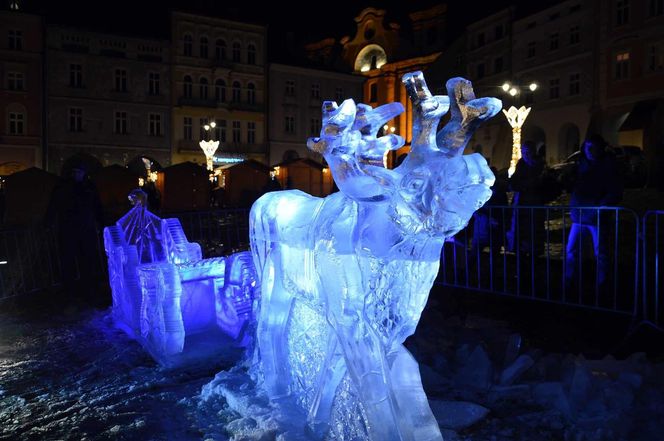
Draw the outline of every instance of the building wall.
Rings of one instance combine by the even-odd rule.
[[[293,152],[302,158],[310,158],[322,163],[322,157],[306,147],[307,138],[320,136],[321,127],[321,110],[323,101],[336,101],[339,105],[344,99],[352,98],[356,103],[362,101],[364,76],[347,74],[276,64],[271,64],[269,68],[269,79],[270,101],[269,105],[270,123],[269,129],[270,149],[269,164],[273,165],[283,161]],[[293,126],[289,125],[292,118]]]
[[[6,175],[33,166],[42,167],[42,111],[43,107],[42,68],[42,53],[43,43],[41,18],[37,16],[13,11],[0,11],[0,106],[2,118],[0,125],[0,175]]]
[[[217,123],[219,130],[226,124],[226,138],[221,140],[217,155],[255,159],[267,164],[268,158],[266,124],[266,57],[265,28],[260,26],[176,12],[171,18],[172,51],[174,55],[172,69],[172,130],[173,146],[171,154],[174,162],[189,161],[203,163],[205,158],[198,144],[203,137],[220,138],[222,133],[208,134],[200,129],[207,121]],[[216,94],[215,84],[223,80],[225,97]],[[239,141],[233,138],[233,122],[239,125]],[[185,83],[189,77],[192,82],[190,97],[185,92]],[[234,82],[239,85],[240,99],[234,99],[233,90]],[[186,133],[185,118],[191,118],[191,137]],[[233,44],[239,45],[239,59],[233,59]],[[225,53],[217,49],[217,42],[226,44]],[[201,87],[202,80],[207,82],[207,98]],[[191,52],[187,48],[187,38],[191,38]],[[204,50],[203,39],[207,39],[207,55]],[[249,96],[252,89],[254,96],[253,103]],[[254,126],[252,141],[249,131]],[[255,49],[251,55],[250,47]]]
[[[169,47],[167,42],[161,40],[141,39],[78,31],[74,29],[54,26],[47,28],[47,67],[49,74],[47,80],[48,102],[48,169],[58,173],[67,157],[79,153],[88,154],[98,159],[102,165],[125,164],[137,156],[147,155],[165,166],[170,165],[170,90]],[[158,93],[151,94],[149,88],[150,76],[155,79],[158,74]],[[150,128],[151,115],[158,115],[160,128],[155,125],[152,135]],[[116,122],[116,112],[126,115],[126,131],[120,121]],[[77,122],[73,112],[80,112],[80,128]]]

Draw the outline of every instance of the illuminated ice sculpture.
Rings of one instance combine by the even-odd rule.
[[[250,253],[244,252],[221,258],[202,259],[200,246],[187,240],[178,219],[161,219],[146,209],[147,195],[141,190],[135,190],[128,196],[135,206],[114,225],[104,229],[104,242],[108,260],[109,277],[113,300],[112,313],[116,324],[141,343],[158,362],[166,365],[176,362],[185,349],[189,337],[202,334],[219,331],[229,337],[232,344],[241,346],[247,344],[253,331],[252,325],[256,280]],[[217,336],[212,338],[219,344],[221,339]]]
[[[421,385],[418,364],[402,344],[415,330],[437,272],[444,239],[462,229],[474,212],[489,199],[494,176],[480,154],[462,155],[465,145],[481,122],[495,115],[502,106],[497,98],[475,98],[470,81],[457,77],[446,82],[449,96],[432,96],[420,71],[404,75],[403,80],[414,110],[411,152],[400,166],[391,171],[382,167],[384,152],[403,146],[403,139],[396,135],[376,136],[380,128],[403,111],[401,103],[391,103],[376,108],[346,100],[339,106],[333,102],[324,102],[322,136],[308,140],[308,147],[324,156],[340,191],[323,199],[295,190],[267,193],[253,205],[250,217],[250,238],[254,261],[261,286],[261,301],[257,332],[258,360],[253,373],[272,400],[291,396],[308,416],[308,428],[319,438],[342,440],[438,440],[442,437]],[[451,120],[436,134],[438,121],[450,108]]]

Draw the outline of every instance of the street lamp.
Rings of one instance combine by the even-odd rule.
[[[213,171],[213,165],[214,155],[219,146],[219,141],[217,140],[207,139],[209,140],[200,140],[199,145],[203,151],[206,158],[207,166],[207,171]],[[216,128],[216,123],[213,121],[208,124],[205,124],[203,127],[206,133],[207,133],[212,129]],[[213,178],[211,175],[211,181]]]
[[[513,142],[511,159],[508,171],[508,176],[511,177],[515,170],[517,162],[521,157],[521,128],[532,108],[523,106],[519,108],[512,106],[506,111],[504,108],[503,111],[512,129]],[[534,92],[538,87],[537,83],[532,82],[526,86],[520,86],[505,82],[500,88],[514,98],[520,94],[522,88],[527,88],[530,92]]]

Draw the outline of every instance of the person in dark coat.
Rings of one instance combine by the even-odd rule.
[[[56,229],[62,275],[63,295],[69,298],[62,301],[72,300],[78,302],[98,303],[99,301],[94,290],[101,276],[100,253],[99,245],[100,241],[99,230],[103,224],[102,208],[99,195],[95,186],[88,176],[84,165],[78,164],[69,171],[68,176],[59,183],[54,189],[49,204],[46,221]]]
[[[490,246],[490,252],[495,255],[499,253],[504,241],[504,224],[505,213],[504,209],[494,207],[508,205],[508,201],[506,192],[507,188],[507,181],[500,175],[495,167],[490,167],[496,178],[493,186],[491,188],[492,194],[489,200],[479,209],[473,215],[473,237],[471,243],[471,249],[476,252],[481,252],[486,246]]]
[[[608,150],[606,141],[600,135],[593,135],[584,142],[581,157],[566,186],[571,187],[570,207],[600,207],[615,206],[622,200],[623,188],[623,182],[619,166],[613,153]],[[606,283],[610,262],[608,246],[611,234],[609,223],[605,217],[611,213],[594,208],[582,209],[571,209],[572,224],[566,247],[567,261],[565,279],[568,287],[574,282],[577,272],[582,241],[584,236],[592,237],[594,253],[597,260],[597,283],[601,286]]]

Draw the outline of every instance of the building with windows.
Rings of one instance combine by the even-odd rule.
[[[173,61],[171,69],[172,80],[172,159],[174,163],[186,161],[205,163],[205,158],[198,141],[210,139],[219,140],[220,144],[215,156],[217,164],[226,160],[253,159],[268,164],[268,148],[266,128],[266,30],[262,26],[179,12],[171,14],[171,30]],[[215,123],[213,128],[209,126],[211,122]]]
[[[321,125],[321,110],[323,101],[336,101],[339,105],[344,99],[351,98],[358,102],[362,101],[364,76],[272,63],[269,68],[269,84],[270,96],[269,109],[270,121],[269,128],[270,150],[269,164],[273,165],[285,161],[297,158],[310,158],[322,164],[323,160],[321,156],[307,148],[306,142],[309,137],[316,137],[320,135]]]
[[[33,166],[41,167],[43,163],[43,92],[42,79],[43,75],[42,58],[42,20],[39,16],[28,14],[14,10],[0,11],[0,76],[2,83],[0,90],[0,109],[2,109],[2,124],[0,124],[0,177]]]
[[[48,142],[47,163],[48,170],[59,173],[66,160],[75,155],[82,155],[91,160],[96,159],[101,166],[116,164],[125,165],[138,156],[148,157],[162,166],[169,165],[171,139],[169,43],[163,40],[127,37],[80,31],[68,27],[50,26],[46,29],[47,53],[47,74]]]

